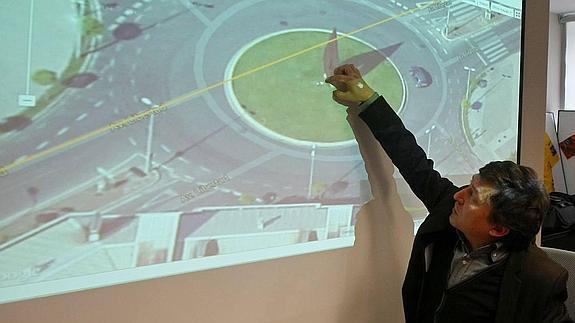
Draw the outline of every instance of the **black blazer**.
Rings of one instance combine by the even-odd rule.
[[[389,106],[383,97],[379,98],[363,111],[359,115],[368,126],[418,198],[425,204],[429,214],[420,227],[416,235],[402,291],[404,310],[407,323],[418,323],[416,315],[425,299],[421,299],[421,289],[426,269],[426,248],[428,260],[433,256],[431,247],[438,238],[447,234],[453,234],[455,230],[448,221],[454,204],[453,195],[460,189],[433,169],[433,161],[427,158],[424,151],[417,144],[414,135],[406,129],[398,116]],[[573,322],[568,316],[564,303],[567,297],[566,284],[568,274],[565,269],[547,257],[541,249],[534,245],[523,251],[510,253],[501,284],[495,323]]]

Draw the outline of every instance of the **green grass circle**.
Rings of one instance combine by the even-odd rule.
[[[276,133],[293,139],[321,143],[334,143],[354,139],[353,133],[346,119],[346,109],[332,100],[332,87],[328,84],[323,84],[324,76],[323,58],[325,45],[321,47],[293,57],[248,75],[240,77],[232,82],[232,88],[238,102],[251,118],[264,127]],[[275,61],[329,40],[331,33],[319,31],[294,31],[275,35],[257,42],[241,54],[233,69],[234,78],[268,63]],[[363,77],[375,91],[385,92],[385,97],[397,112],[402,103],[403,95],[402,80],[396,68],[387,59]],[[360,54],[373,52],[373,48],[355,39],[343,38],[338,40],[339,56],[341,62]]]

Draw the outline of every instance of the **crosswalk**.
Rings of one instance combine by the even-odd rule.
[[[477,46],[475,47],[479,49],[481,59],[484,61],[485,65],[488,65],[494,63],[500,59],[507,56],[509,52],[505,45],[498,35],[492,31],[486,31],[471,39]]]
[[[485,31],[472,38],[472,41],[477,45],[473,47],[478,49],[480,59],[482,60],[485,65],[490,65],[507,56],[509,52],[504,43],[499,35],[492,31]],[[453,1],[449,8],[451,19],[461,22],[469,21],[483,14],[484,10],[475,6],[459,1]]]
[[[471,20],[477,16],[483,14],[481,9],[469,4],[457,1],[453,1],[449,8],[450,19],[462,22]]]

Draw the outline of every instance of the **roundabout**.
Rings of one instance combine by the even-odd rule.
[[[263,60],[276,61],[291,54],[328,41],[332,32],[328,30],[314,29],[292,29],[263,36],[249,43],[234,55],[227,68],[225,78],[233,81],[226,83],[226,94],[231,106],[248,124],[261,133],[276,140],[294,145],[314,145],[322,147],[333,147],[354,144],[355,140],[351,129],[345,119],[347,111],[332,100],[329,94],[333,89],[330,85],[323,82],[327,73],[325,66],[330,55],[337,56],[344,62],[368,54],[379,53],[375,47],[355,37],[344,37],[337,42],[339,53],[331,53],[322,47],[312,50],[280,64],[276,64],[257,73],[249,74],[253,70],[257,69]],[[365,76],[367,82],[377,88],[385,88],[388,99],[397,112],[405,102],[405,84],[396,66],[382,54],[379,54],[381,62]]]

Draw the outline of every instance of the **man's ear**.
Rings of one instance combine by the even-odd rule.
[[[489,235],[496,238],[500,238],[506,236],[510,231],[510,229],[504,226],[500,225],[494,225],[489,231]]]

